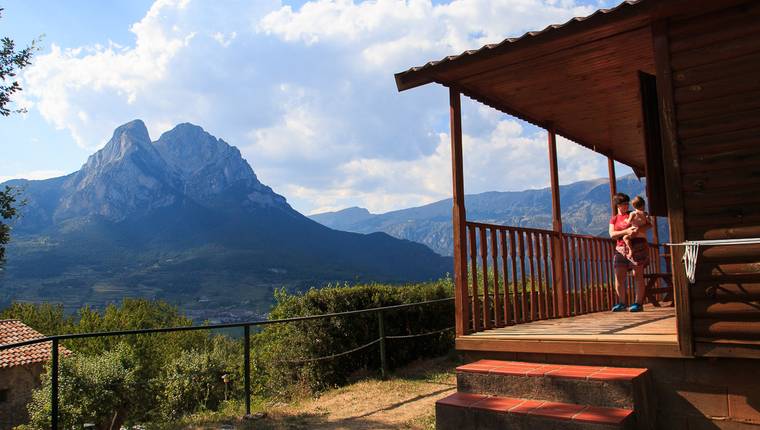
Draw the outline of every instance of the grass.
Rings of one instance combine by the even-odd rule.
[[[458,363],[457,357],[452,355],[429,360],[421,360],[393,372],[387,380],[374,379],[359,375],[349,385],[331,390],[314,397],[304,397],[284,402],[258,398],[252,399],[252,414],[266,414],[262,417],[251,420],[241,420],[244,409],[242,401],[226,402],[219,411],[198,413],[166,429],[227,429],[300,430],[317,428],[330,429],[383,429],[394,428],[412,430],[429,430],[435,428],[434,404],[436,400],[456,392],[454,369]]]

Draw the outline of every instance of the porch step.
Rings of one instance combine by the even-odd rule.
[[[436,402],[436,430],[462,430],[466,429],[489,430],[517,429],[524,430],[570,430],[593,429],[599,430],[626,429],[633,429],[635,424],[632,410],[526,399],[466,393],[456,393]]]
[[[491,396],[495,398],[528,399],[534,401],[572,405],[576,408],[580,407],[607,408],[632,411],[636,428],[645,429],[654,427],[654,407],[648,369],[596,366],[567,365],[494,360],[480,360],[456,368],[458,395]]]
[[[534,363],[510,361],[482,360],[456,368],[458,392],[535,399],[610,407],[634,409],[637,389],[645,383],[646,369],[636,368],[621,368]]]

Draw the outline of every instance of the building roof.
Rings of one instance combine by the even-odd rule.
[[[29,364],[46,362],[50,358],[51,342],[49,341],[1,351],[0,352],[0,368],[5,368]],[[18,320],[0,320],[0,345],[3,345],[20,342],[41,338],[45,336]],[[71,352],[61,346],[58,353],[67,355]]]
[[[646,160],[640,82],[640,74],[656,75],[654,48],[653,23],[666,18],[672,23],[683,17],[696,14],[706,14],[718,8],[745,0],[628,0],[611,9],[602,9],[587,17],[574,18],[567,22],[482,47],[408,69],[395,75],[398,90],[402,91],[430,83],[438,83],[458,91],[467,97],[545,129],[549,129],[566,138],[627,165],[639,173],[645,172]]]
[[[494,55],[517,46],[516,43],[525,43],[528,39],[545,37],[551,32],[572,30],[574,24],[586,21],[593,22],[602,16],[619,11],[647,0],[628,0],[611,9],[600,9],[585,17],[574,17],[562,24],[552,24],[539,31],[529,31],[518,37],[507,38],[499,43],[488,44],[478,49],[467,50],[458,55],[451,55],[438,60],[430,61],[421,66],[414,66],[405,71],[395,74],[398,91],[402,91],[429,83],[434,82],[432,75],[423,76],[416,73],[437,67],[449,62],[460,62],[466,59],[473,59]],[[419,76],[423,79],[414,79]]]

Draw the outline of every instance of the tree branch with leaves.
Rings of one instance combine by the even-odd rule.
[[[23,108],[11,108],[11,98],[16,93],[22,91],[21,83],[16,79],[19,71],[31,64],[32,56],[38,49],[37,45],[38,40],[32,41],[30,45],[20,50],[16,50],[16,43],[10,37],[1,37],[0,42],[0,115],[8,116],[14,113],[23,113],[27,111]],[[10,240],[10,228],[9,221],[19,216],[18,205],[24,203],[18,201],[20,190],[14,187],[6,186],[4,190],[0,191],[0,267],[5,260],[5,247]],[[4,9],[0,8],[0,19]]]
[[[0,115],[8,116],[12,113],[21,113],[25,112],[25,108],[12,109],[8,106],[11,104],[11,97],[16,93],[22,90],[21,85],[16,78],[19,71],[24,68],[30,65],[32,57],[37,48],[37,40],[32,41],[31,44],[23,49],[17,51],[15,42],[10,37],[1,37],[0,42]],[[2,8],[0,8],[0,18],[2,18]]]

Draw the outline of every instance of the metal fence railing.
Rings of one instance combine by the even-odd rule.
[[[59,341],[75,339],[137,335],[144,334],[237,328],[242,327],[244,331],[243,359],[244,363],[244,389],[246,416],[250,416],[251,410],[250,349],[250,327],[262,326],[328,318],[341,316],[376,313],[378,321],[378,338],[360,347],[323,357],[318,357],[301,360],[302,362],[324,360],[352,353],[379,343],[381,368],[381,375],[384,379],[387,374],[386,345],[386,339],[401,339],[436,334],[455,328],[450,327],[430,332],[404,336],[386,336],[383,312],[388,311],[450,301],[454,301],[452,297],[413,303],[342,312],[272,320],[192,326],[146,329],[68,334],[48,336],[20,342],[0,345],[0,352],[15,348],[47,342],[51,342],[51,426],[52,430],[58,430],[59,408],[58,384],[59,370]]]

